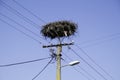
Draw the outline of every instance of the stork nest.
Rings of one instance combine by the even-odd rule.
[[[41,31],[41,32],[43,35],[43,36],[51,38],[51,39],[63,37],[68,37],[72,35],[74,35],[74,33],[75,33],[78,26],[76,26],[78,25],[74,23],[69,21],[56,21],[58,22],[54,22],[44,25]]]

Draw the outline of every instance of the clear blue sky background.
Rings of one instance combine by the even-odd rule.
[[[74,40],[75,44],[80,46],[79,47],[81,48],[98,64],[103,68],[114,78],[113,80],[120,80],[120,46],[120,1],[118,0],[15,0],[18,2],[45,21],[45,23],[40,20],[36,19],[35,17],[15,3],[13,0],[1,0],[3,1],[7,4],[32,21],[39,25],[39,26],[39,28],[34,28],[38,26],[32,25],[25,21],[17,15],[16,16],[12,10],[8,11],[6,8],[2,6],[4,4],[0,1],[0,13],[1,13],[16,21],[18,23],[28,28],[43,38],[39,38],[28,31],[20,27],[21,26],[14,23],[14,22],[0,15],[0,19],[4,20],[8,23],[12,25],[26,33],[32,36],[36,39],[43,43],[41,44],[40,44],[11,27],[0,20],[0,64],[6,64],[13,63],[30,60],[47,57],[51,56],[50,55],[49,49],[44,49],[41,47],[45,44],[50,44],[47,42],[51,41],[53,43],[57,42],[54,40],[45,40],[40,33],[41,27],[43,25],[50,22],[61,20],[69,20],[74,22],[78,24],[79,27],[77,32],[75,36],[70,39]],[[0,80],[30,80],[46,65],[49,60],[43,60],[45,61],[40,61],[38,62],[20,65],[8,67],[0,68]],[[79,72],[78,72],[71,67],[68,67],[62,68],[62,80],[77,80],[75,79],[82,80],[93,80],[93,78],[83,71],[78,66],[74,66]],[[78,60],[82,63],[78,64],[83,68],[97,80],[105,80],[93,70],[83,61],[70,50],[65,47],[64,46],[63,52],[64,52],[63,56],[64,60],[63,62],[62,60],[62,65],[67,64],[70,60],[64,55],[65,54],[67,55],[74,60]],[[49,65],[47,69],[34,80],[55,80],[56,78],[56,64],[54,63]],[[91,65],[99,72],[108,80],[112,80],[111,78],[100,69],[94,64],[93,64],[85,54],[74,45],[75,46],[71,46],[75,51]],[[83,76],[80,72],[81,72],[86,76]],[[71,40],[67,40],[63,42],[66,42]]]

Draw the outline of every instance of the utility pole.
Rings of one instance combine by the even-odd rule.
[[[62,46],[66,46],[73,45],[73,41],[72,43],[68,43],[60,44],[62,43],[55,45],[42,46],[44,47],[42,48],[55,47],[57,48],[56,59],[57,63],[56,61],[57,64],[56,67],[56,80],[61,80],[61,59],[62,53],[61,55],[62,50]]]
[[[66,46],[73,45],[73,41],[72,43],[66,43],[62,44],[63,39],[70,36],[75,34],[76,31],[78,26],[76,26],[78,25],[70,21],[65,21],[67,20],[63,21],[60,21],[49,23],[43,26],[43,28],[41,30],[42,35],[46,38],[47,37],[51,39],[56,39],[56,37],[59,41],[59,44],[53,45],[43,46],[43,48],[52,47],[56,47],[57,49],[57,51],[55,55],[57,65],[56,76],[56,80],[61,80],[61,59],[62,53],[61,55],[62,50],[62,46]]]
[[[62,50],[62,46],[60,45],[61,46],[57,46],[57,58],[56,56],[57,63],[57,69],[56,72],[57,70],[56,75],[56,80],[61,80],[61,57],[62,53],[61,55]]]

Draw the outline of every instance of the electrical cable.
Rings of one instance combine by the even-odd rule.
[[[89,80],[91,80],[91,79],[81,72],[77,69],[73,67],[74,70],[78,72],[84,76]]]
[[[24,26],[18,23],[14,20],[10,18],[9,17],[4,15],[5,14],[0,13],[0,15],[10,20],[11,21],[12,21],[21,27],[30,32],[34,35],[42,39],[42,37],[41,37],[37,34]]]
[[[86,41],[80,44],[84,44],[97,41],[102,40],[100,41],[110,38],[117,36],[119,36],[120,35],[119,31],[118,33],[116,33],[104,36],[100,38],[97,38],[93,40]]]
[[[106,74],[113,80],[114,80],[112,76],[105,70],[92,59],[84,50],[77,45],[74,45],[83,52],[93,63],[97,66]]]
[[[37,59],[33,60],[27,61],[15,63],[10,64],[0,65],[0,67],[6,67],[18,65],[23,64],[35,62],[47,59],[51,58],[52,57],[48,57],[46,58]]]
[[[103,75],[92,66],[83,58],[79,55],[78,55],[76,51],[74,51],[70,46],[69,48],[70,50],[76,54],[74,55],[76,55],[82,60],[92,69],[98,74],[105,80],[107,80],[107,77],[106,79],[104,75]]]
[[[30,19],[26,17],[16,10],[11,7],[7,4],[1,0],[0,1],[2,3],[1,6],[2,6],[8,10],[16,15],[20,18],[32,25],[36,27],[35,28],[39,29],[40,26],[34,22],[30,20]]]
[[[17,1],[15,0],[12,1],[22,8],[28,12],[36,18],[44,23],[47,23],[45,21],[36,15],[32,12],[26,8],[21,4]]]
[[[94,77],[90,74],[83,68],[81,66],[77,65],[77,66],[89,76],[95,80],[96,80],[95,77]],[[83,73],[77,70],[76,71],[80,73],[89,80],[89,78]],[[62,52],[68,59],[72,61],[72,59],[64,53]],[[75,67],[75,69],[76,69],[76,68]]]
[[[91,40],[83,42],[80,44],[79,45],[87,44],[89,45],[83,47],[86,47],[100,44],[101,43],[106,41],[113,40],[119,37],[120,39],[120,33],[115,33],[110,35],[108,35],[100,38],[94,39],[96,40]]]
[[[35,28],[39,29],[40,27],[40,26],[28,18],[21,14],[21,13],[14,9],[10,6],[1,0],[0,1],[0,2],[4,3],[0,6],[2,6],[8,10],[12,13],[16,15],[20,18],[21,18],[28,23],[34,26],[35,26]],[[44,21],[45,22],[43,19],[42,23]],[[37,36],[39,35],[34,34]],[[34,35],[33,31],[32,32]],[[41,36],[40,38],[42,38]],[[41,18],[41,20],[42,20],[42,19]],[[45,40],[45,39],[44,38],[44,40]]]
[[[79,70],[74,67],[72,67],[74,70],[78,72],[83,76],[89,80],[92,80],[90,78],[83,73],[79,71]],[[65,52],[62,52],[68,59],[72,61],[72,59],[65,54],[63,53]],[[96,80],[96,79],[95,78],[95,80]]]
[[[36,75],[34,75],[36,76],[31,79],[34,80],[45,70],[52,61],[53,60],[53,56],[51,59],[40,72]]]
[[[28,34],[19,29],[14,26],[10,24],[6,21],[5,21],[2,19],[0,19],[0,21],[1,21],[6,24],[10,26],[9,27],[13,28],[26,36],[39,43],[39,44],[43,44],[41,42]]]

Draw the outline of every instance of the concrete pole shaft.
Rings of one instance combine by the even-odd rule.
[[[57,46],[57,59],[56,57],[57,61],[57,69],[56,76],[56,80],[61,80],[61,56],[62,46],[60,45],[61,46]]]

